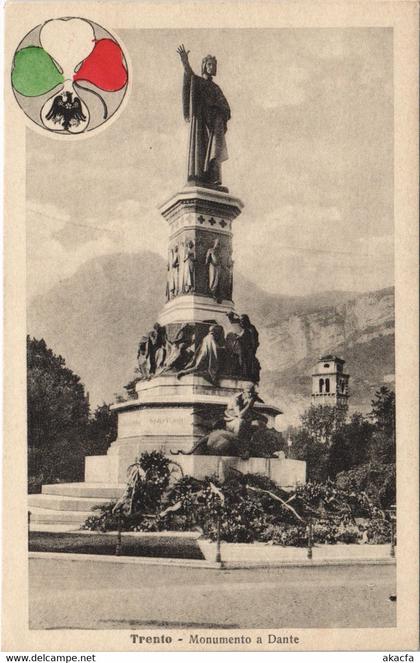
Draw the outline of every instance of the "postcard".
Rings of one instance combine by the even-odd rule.
[[[414,2],[115,2],[9,2],[5,10],[5,368],[3,474],[3,651],[55,652],[413,650],[418,648],[418,5]]]

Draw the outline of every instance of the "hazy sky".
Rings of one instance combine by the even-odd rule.
[[[217,81],[231,105],[232,115],[227,134],[229,161],[224,164],[223,177],[232,194],[241,198],[246,207],[234,225],[235,268],[270,292],[293,295],[335,289],[368,291],[393,284],[393,135],[392,30],[368,29],[182,30],[119,30],[131,63],[132,90],[121,116],[107,129],[84,140],[62,141],[27,130],[28,282],[30,296],[45,291],[71,275],[87,260],[103,254],[149,250],[167,256],[167,226],[156,207],[185,184],[188,127],[183,120],[181,103],[182,69],[175,47],[182,41],[190,51],[190,62],[198,74],[202,56],[210,52],[218,57]]]

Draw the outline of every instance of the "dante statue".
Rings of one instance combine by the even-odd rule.
[[[228,159],[225,135],[227,128],[227,123],[231,116],[229,105],[220,87],[212,81],[217,72],[217,62],[216,57],[209,55],[202,59],[202,76],[195,75],[189,63],[188,54],[183,44],[178,47],[177,51],[180,56],[184,69],[183,96],[183,109],[185,121],[190,122],[190,132],[188,162],[188,180],[216,185],[220,185],[222,181],[221,172],[221,163]]]

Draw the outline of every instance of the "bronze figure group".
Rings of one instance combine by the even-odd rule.
[[[202,323],[201,333],[197,333],[196,323],[183,323],[176,332],[174,338],[170,339],[167,328],[156,323],[151,331],[140,339],[137,356],[138,363],[137,374],[141,380],[168,373],[175,373],[179,379],[186,375],[194,374],[203,376],[214,384],[222,376],[246,379],[254,383],[259,382],[260,366],[256,353],[259,345],[258,332],[246,314],[239,316],[229,312],[228,317],[232,330],[225,335],[224,327],[216,322]]]

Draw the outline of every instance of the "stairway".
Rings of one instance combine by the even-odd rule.
[[[31,514],[31,525],[36,529],[40,529],[41,525],[65,527],[69,529],[79,529],[86,519],[92,516],[92,507],[114,501],[121,496],[125,488],[125,484],[77,483],[68,483],[66,484],[48,484],[42,486],[42,493],[28,495],[28,509]]]

